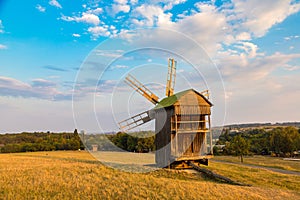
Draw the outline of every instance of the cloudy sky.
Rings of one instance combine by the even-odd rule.
[[[130,72],[163,99],[168,57],[175,57],[177,61],[177,82],[175,92],[192,87],[199,91],[211,89],[211,100],[214,104],[213,124],[218,125],[234,123],[300,121],[300,33],[299,29],[300,15],[300,2],[296,0],[218,0],[214,1],[172,0],[155,1],[125,0],[104,1],[30,0],[24,1],[10,0],[1,0],[0,5],[0,108],[1,112],[0,125],[0,133],[28,131],[71,131],[75,128],[87,130],[88,132],[117,131],[117,122],[134,114],[150,108],[153,106],[123,83],[124,76]],[[145,129],[152,128],[146,125]]]

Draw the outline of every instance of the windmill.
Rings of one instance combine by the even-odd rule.
[[[209,94],[208,90],[201,92],[191,89],[179,92],[174,94],[174,90],[176,75],[176,70],[177,62],[171,58],[168,61],[168,69],[166,89],[166,97],[159,101],[159,98],[134,77],[130,74],[125,78],[125,82],[135,90],[156,106],[153,109],[145,111],[118,123],[121,131],[128,131],[144,124],[154,119],[155,121],[155,143],[156,149],[155,160],[157,165],[162,167],[183,168],[191,168],[186,162],[191,161],[198,164],[208,164],[208,159],[212,154],[212,138],[210,117],[212,104],[209,100]],[[210,149],[207,148],[207,141],[208,137],[210,142]]]

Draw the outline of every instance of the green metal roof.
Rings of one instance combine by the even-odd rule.
[[[176,103],[178,99],[179,99],[183,96],[190,91],[192,91],[203,97],[212,107],[213,104],[206,99],[202,94],[198,92],[193,89],[187,89],[189,90],[182,91],[175,94],[171,96],[167,97],[163,99],[152,109],[156,110],[155,109],[165,108],[171,106],[175,103]]]

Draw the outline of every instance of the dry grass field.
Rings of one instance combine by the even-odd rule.
[[[248,187],[225,184],[206,179],[197,173],[188,173],[181,171],[162,169],[146,173],[131,173],[109,168],[100,163],[92,156],[86,152],[74,152],[63,151],[59,152],[43,152],[8,154],[0,154],[0,199],[256,199],[300,199],[300,183],[299,176],[293,175],[285,175],[261,169],[220,163],[212,163],[208,168],[218,173],[239,181],[252,184],[252,187]],[[114,156],[108,152],[107,154],[103,153],[103,158],[110,158]],[[129,155],[132,160],[134,155]]]

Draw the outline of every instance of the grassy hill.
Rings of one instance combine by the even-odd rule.
[[[230,185],[212,181],[207,179],[196,173],[188,173],[181,171],[162,169],[146,173],[131,173],[109,168],[96,161],[95,158],[86,152],[78,152],[63,151],[59,152],[43,152],[27,153],[5,154],[0,154],[0,199],[300,199],[300,181],[299,176],[293,175],[286,175],[262,169],[256,169],[249,167],[212,162],[209,168],[218,173],[243,182],[254,185],[251,187],[246,187]]]

